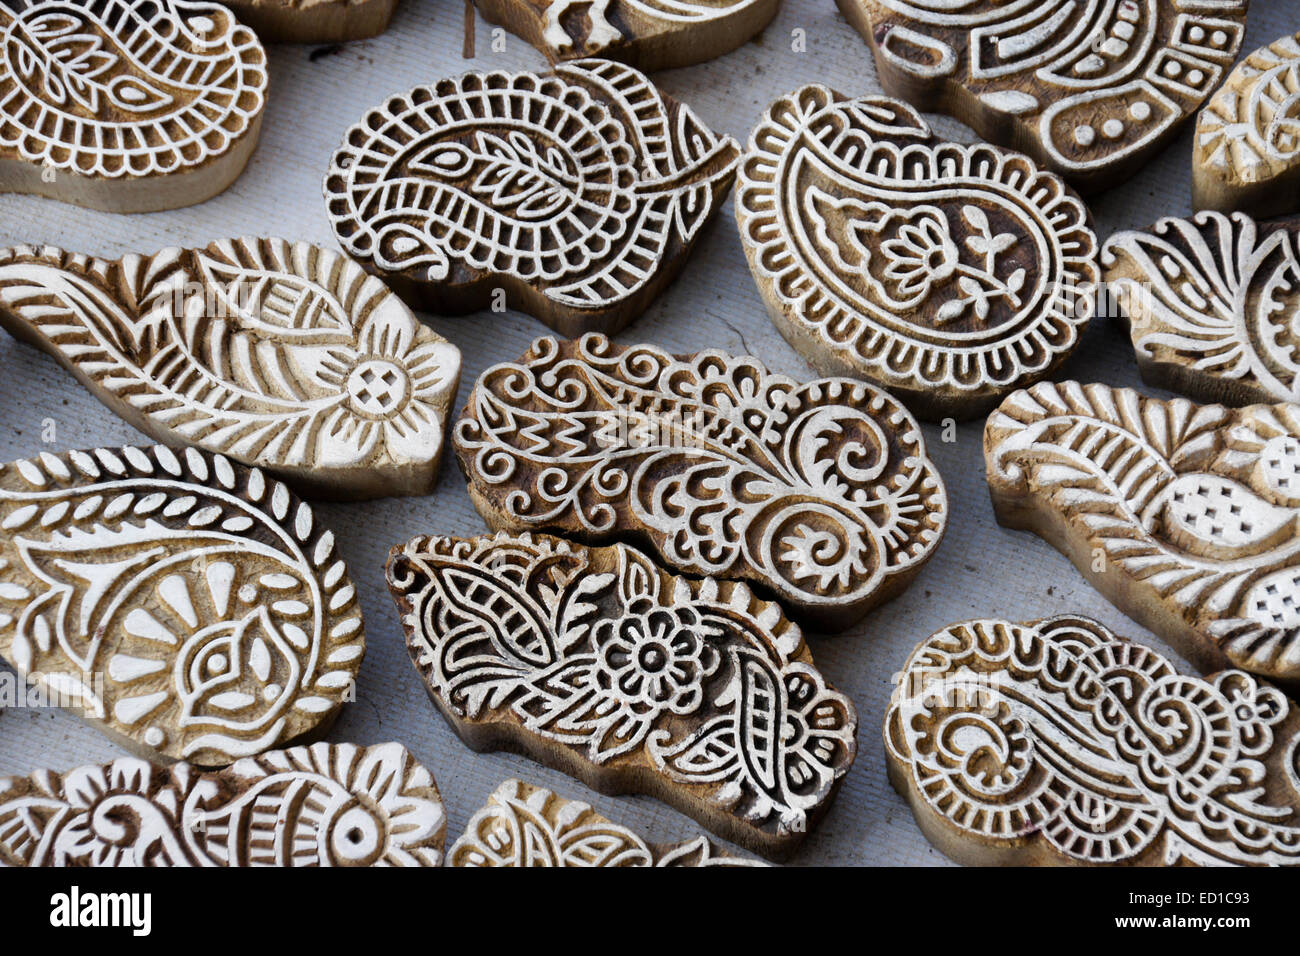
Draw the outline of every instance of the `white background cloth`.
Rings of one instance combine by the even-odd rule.
[[[345,129],[393,93],[469,70],[544,70],[542,55],[512,35],[501,53],[490,51],[490,24],[477,20],[477,58],[462,59],[463,7],[457,0],[403,0],[389,33],[310,61],[308,47],[271,48],[271,88],[261,142],[245,174],[226,193],[200,206],[152,215],[112,216],[31,197],[0,196],[0,244],[47,243],[106,258],[245,235],[276,235],[336,247],[324,213],[320,182]],[[941,443],[938,426],[924,430],[951,496],[951,514],[944,543],[907,592],[846,633],[809,640],[818,666],[856,705],[860,719],[859,754],[830,812],[808,839],[795,862],[831,864],[940,864],[946,860],[923,839],[908,808],[886,780],[880,729],[895,673],[918,642],[950,623],[979,616],[1027,620],[1068,612],[1092,616],[1122,634],[1166,648],[1095,593],[1065,558],[1035,536],[996,525],[984,483],[980,421],[959,426],[955,443]],[[686,839],[702,830],[697,823],[649,797],[607,797],[521,756],[471,753],[434,710],[407,655],[395,609],[384,584],[383,565],[389,548],[418,533],[476,534],[484,531],[449,447],[438,488],[432,497],[317,506],[321,520],[334,530],[363,604],[368,647],[355,703],[347,705],[327,739],[367,744],[398,740],[437,776],[449,813],[448,846],[500,781],[514,775],[593,804],[601,813],[658,841]],[[822,82],[849,96],[881,92],[869,49],[829,0],[787,0],[774,21],[759,38],[720,60],[656,75],[663,91],[691,105],[705,123],[744,142],[767,103],[805,83]],[[803,379],[816,376],[775,330],[748,271],[728,199],[679,279],[619,340],[653,343],[680,354],[710,348],[756,355],[771,369]],[[97,402],[49,357],[0,335],[0,459],[148,441]],[[0,713],[0,775],[110,761],[124,751],[73,715],[51,710],[11,709]],[[1119,229],[1145,227],[1163,215],[1190,215],[1191,123],[1173,145],[1130,181],[1090,200],[1100,240]],[[459,318],[423,317],[463,351],[464,367],[457,414],[476,377],[490,364],[519,357],[547,328],[526,315],[483,313]],[[1141,385],[1128,340],[1114,324],[1098,320],[1060,377],[1131,387]],[[1243,50],[1248,52],[1300,27],[1300,0],[1254,0]],[[972,131],[945,117],[930,117],[939,135],[968,142]],[[807,52],[791,51],[794,29],[806,30]],[[42,444],[42,422],[55,421],[58,441]]]

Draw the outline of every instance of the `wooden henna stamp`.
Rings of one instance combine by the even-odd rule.
[[[78,713],[126,746],[145,755],[213,767],[325,733],[344,701],[355,697],[354,684],[365,649],[360,606],[332,536],[283,484],[217,456],[156,446],[41,455],[0,466],[0,654],[50,702]]]
[[[1040,385],[1011,395],[987,421],[984,444],[989,488],[998,520],[1006,526],[1034,531],[1062,551],[1100,592],[1129,616],[1173,645],[1198,668],[1208,673],[1229,666],[1294,684],[1300,677],[1300,404],[1255,405],[1240,409],[1148,398],[1132,390],[1070,382]]]
[[[1126,320],[1144,380],[1153,385],[1182,392],[1198,401],[1240,404],[1300,401],[1299,331],[1293,320],[1300,303],[1300,218],[1259,224],[1240,212],[1230,216],[1206,210],[1189,219],[1165,218],[1148,231],[1117,232],[1103,248],[1104,277]]]
[[[702,837],[670,846],[649,844],[633,831],[609,821],[586,804],[560,797],[552,792],[514,779],[503,782],[490,797],[487,805],[472,817],[465,832],[448,853],[449,867],[734,867],[763,866],[759,861],[727,854]]]
[[[946,112],[976,130],[983,139],[1021,149],[1083,191],[1096,191],[1124,181],[1166,145],[1218,85],[1241,46],[1248,0],[1025,0],[959,3],[906,0],[837,0],[840,10],[871,46],[883,89],[925,111]]]
[[[225,4],[266,43],[334,44],[376,37],[386,31],[399,0],[223,0]]]
[[[0,192],[30,193],[109,212],[152,212],[201,203],[226,189],[243,170],[258,140],[267,87],[267,57],[255,34],[220,5],[199,0],[156,0],[147,4],[121,0],[16,0],[0,7]]]
[[[1300,211],[1300,115],[1296,114],[1300,98],[1300,33],[1280,39],[1241,60],[1198,116],[1193,157],[1193,200],[1196,210],[1239,211],[1262,218],[1272,218]]]
[[[598,57],[620,61],[645,72],[687,66],[720,56],[746,43],[767,26],[777,12],[780,0],[473,0],[489,22],[507,27],[554,62],[584,57]]]
[[[520,361],[492,366],[481,376],[453,433],[453,444],[477,509],[492,529],[552,531],[595,545],[619,540],[647,547],[668,566],[682,573],[748,581],[783,602],[788,611],[825,629],[842,630],[903,590],[938,546],[947,518],[947,496],[915,420],[889,395],[863,382],[826,378],[803,383],[769,372],[756,360],[710,351],[676,357],[650,345],[625,347],[593,334],[575,342],[540,338]]]
[[[969,865],[1290,866],[1300,864],[1300,798],[1294,761],[1300,730],[1300,717],[1283,693],[1236,669],[1201,678],[1184,675],[1155,650],[1120,638],[1089,618],[1064,616],[1025,624],[989,619],[953,624],[919,644],[904,668],[884,723],[888,772],[895,789],[907,799],[926,838],[949,857]]]
[[[381,282],[344,257],[305,243],[249,238],[216,242],[197,250],[167,249],[153,256],[106,261],[42,246],[0,250],[0,325],[54,356],[111,409],[158,441],[191,444],[273,472],[306,493],[339,499],[429,493],[436,482],[448,415],[459,381],[460,351],[424,326]]]
[[[351,744],[319,743],[243,759],[220,771],[207,773],[184,762],[165,768],[137,758],[121,758],[103,766],[87,766],[62,774],[44,770],[25,778],[0,778],[0,865],[34,867],[176,867],[441,866],[445,833],[445,812],[433,777],[396,742],[361,748]]]
[[[864,377],[889,390],[923,419],[969,418],[988,413],[1002,395],[1053,373],[1071,355],[1095,309],[1097,245],[1086,206],[1058,176],[1039,169],[1028,157],[985,144],[967,146],[938,140],[922,117],[907,104],[876,95],[849,100],[823,86],[813,84],[775,101],[754,131],[739,170],[735,206],[740,234],[753,275],[781,334],[822,374]]]
[[[437,707],[468,746],[479,751],[510,749],[568,773],[603,793],[651,793],[721,835],[771,858],[789,855],[828,807],[854,758],[857,719],[851,701],[825,684],[798,629],[775,604],[760,600],[742,583],[672,576],[629,546],[585,548],[554,537],[502,534],[474,538],[420,537],[391,552],[387,578],[406,630],[408,650]]]
[[[567,337],[594,330],[611,334],[639,315],[680,270],[697,238],[730,189],[739,152],[736,141],[705,129],[690,109],[660,94],[643,75],[617,62],[590,60],[561,65],[551,74],[470,73],[393,97],[351,128],[331,164],[324,186],[328,213],[337,238],[348,254],[382,277],[415,308],[449,315],[508,305],[530,313]]]

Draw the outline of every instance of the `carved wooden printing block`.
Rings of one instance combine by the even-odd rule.
[[[639,835],[602,817],[587,804],[566,799],[547,790],[516,780],[507,780],[492,794],[487,805],[474,815],[460,839],[454,844],[448,855],[448,865],[455,867],[673,867],[762,866],[758,861],[727,855],[703,837],[671,846],[647,844]]]
[[[1284,694],[1235,669],[1202,679],[1179,674],[1169,660],[1147,647],[1121,639],[1093,620],[1069,616],[1025,624],[983,619],[954,625],[921,642],[908,661],[886,717],[884,732],[890,781],[909,802],[926,837],[950,858],[972,865],[1082,864],[1089,865],[1294,865],[1300,862],[1300,793],[1293,763],[1300,719]]]
[[[1241,409],[1146,398],[1131,390],[1069,382],[1058,385],[1042,384],[1010,396],[986,423],[985,452],[989,487],[999,522],[1034,531],[1056,546],[1116,606],[1180,650],[1194,665],[1207,672],[1230,665],[1277,680],[1296,682],[1300,674],[1300,404],[1256,405]]]
[[[408,648],[433,700],[464,741],[475,750],[507,749],[522,752],[608,793],[649,792],[729,839],[769,856],[787,856],[827,808],[855,756],[856,715],[850,701],[824,683],[797,627],[785,619],[777,605],[756,599],[745,584],[672,576],[626,545],[586,549],[549,536],[419,537],[391,552],[387,577],[406,629]]]
[[[186,763],[164,768],[136,758],[121,758],[104,766],[83,767],[61,775],[44,769],[29,777],[0,779],[0,864],[14,866],[437,866],[442,863],[446,816],[433,777],[394,742],[363,748],[348,744],[317,744],[243,759],[219,772],[205,773]]]
[[[1198,116],[1193,159],[1193,200],[1196,208],[1227,212],[1238,210],[1266,219],[1300,210],[1300,119],[1297,115],[1297,104],[1300,100],[1300,33],[1280,39],[1250,54],[1238,64]]]
[[[477,510],[493,529],[555,531],[592,544],[620,540],[649,546],[665,564],[683,573],[749,580],[819,627],[842,630],[903,589],[937,547],[947,518],[947,496],[914,419],[890,396],[862,382],[829,378],[802,383],[769,372],[755,360],[708,351],[678,358],[651,346],[623,347],[594,334],[579,341],[537,340],[521,361],[493,366],[481,376],[453,433],[453,443]]]
[[[324,190],[331,224],[346,253],[385,278],[413,307],[451,315],[504,304],[499,294],[568,337],[590,331],[615,332],[641,313],[678,272],[700,232],[729,191],[739,151],[736,142],[706,130],[689,108],[662,96],[642,74],[617,63],[592,60],[563,65],[550,74],[470,73],[393,97],[349,130],[330,167]]]
[[[871,45],[883,89],[925,111],[947,112],[976,130],[982,138],[1021,149],[1083,190],[1103,189],[1128,178],[1166,144],[1218,86],[1242,43],[1248,0],[1042,0],[980,1],[956,4],[905,0],[837,0],[841,11]]]
[[[0,192],[32,193],[111,212],[150,212],[199,203],[225,190],[242,171],[258,139],[267,86],[266,54],[252,31],[238,24],[228,9],[213,3],[167,0],[139,3],[122,0],[8,0],[0,9]]]
[[[55,356],[113,410],[159,441],[193,444],[275,472],[305,491],[342,498],[430,493],[436,481],[449,409],[459,383],[460,351],[424,326],[381,282],[344,257],[305,243],[247,238],[217,242],[198,250],[167,249],[155,255],[108,261],[64,252],[53,247],[0,250],[0,325]]]
[[[351,692],[365,649],[360,607],[332,535],[283,484],[215,455],[158,448],[123,448],[40,456],[0,466],[0,654],[35,685],[136,751],[213,767],[325,732]]]
[[[225,0],[225,4],[266,43],[333,44],[375,37],[386,30],[397,6],[398,0]]]
[[[1258,224],[1245,215],[1202,212],[1190,219],[1164,218],[1149,231],[1118,232],[1108,240],[1102,254],[1106,280],[1130,325],[1132,341],[1144,379],[1154,385],[1180,391],[1197,400],[1238,404],[1300,400],[1298,349],[1300,334],[1293,320],[1300,302],[1300,219]]]
[[[1029,158],[985,144],[967,146],[937,140],[919,113],[900,101],[875,96],[849,100],[822,86],[806,86],[775,102],[753,133],[740,170],[735,209],[748,262],[779,331],[821,373],[867,378],[889,390],[924,419],[967,418],[987,412],[1002,394],[1053,373],[1071,353],[1095,310],[1096,242],[1085,205],[1057,176],[1039,170]]]
[[[725,54],[748,41],[771,21],[779,6],[778,0],[541,0],[474,0],[476,6],[490,22],[505,26],[546,55],[552,62],[590,56],[621,61],[646,72],[690,65]]]

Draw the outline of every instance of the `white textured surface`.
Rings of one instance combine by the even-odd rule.
[[[521,41],[508,36],[505,53],[490,52],[490,26],[478,21],[478,58],[461,59],[463,10],[458,0],[404,0],[389,34],[310,61],[307,48],[274,48],[270,100],[261,144],[244,176],[227,193],[199,207],[151,215],[114,217],[28,197],[0,196],[0,243],[48,242],[89,254],[112,256],[247,234],[272,234],[334,246],[319,193],[323,171],[345,128],[390,94],[470,69],[543,69],[543,57]],[[860,718],[859,756],[834,806],[795,860],[802,863],[935,864],[945,860],[928,846],[885,776],[880,727],[894,674],[917,642],[953,621],[991,615],[1020,621],[1065,612],[1086,613],[1129,637],[1155,641],[1096,594],[1061,555],[1035,537],[996,526],[983,480],[980,422],[959,427],[955,443],[942,444],[937,426],[925,430],[952,497],[952,519],[940,550],[908,592],[848,633],[810,640],[819,666],[856,703]],[[700,829],[693,821],[647,797],[605,797],[519,756],[469,752],[434,711],[408,659],[381,569],[389,547],[417,533],[475,534],[484,531],[449,451],[438,490],[433,497],[318,506],[321,518],[335,530],[364,604],[369,644],[356,702],[346,707],[330,739],[367,744],[398,739],[436,775],[449,809],[449,845],[502,779],[516,775],[593,804],[607,816],[659,840],[682,839]],[[766,103],[806,82],[822,82],[852,96],[880,91],[867,47],[828,0],[788,0],[775,21],[758,40],[715,62],[657,75],[661,88],[693,106],[705,122],[744,141]],[[757,355],[772,369],[806,379],[813,374],[773,328],[747,270],[728,202],[679,281],[620,340],[653,342],[678,353],[710,347]],[[142,441],[141,436],[91,398],[52,359],[0,336],[0,461],[51,451]],[[121,751],[73,716],[55,711],[0,711],[0,775],[111,760]],[[1143,227],[1161,216],[1190,214],[1190,124],[1176,143],[1131,182],[1091,200],[1100,239],[1121,228]],[[465,371],[457,412],[474,379],[491,363],[518,357],[545,328],[527,316],[483,314],[460,318],[424,317],[464,351]],[[1098,321],[1061,377],[1137,386],[1140,382],[1126,338],[1112,325]],[[1255,0],[1248,24],[1246,51],[1293,32],[1300,21],[1300,0]],[[941,135],[970,141],[971,131],[946,118],[932,117]],[[791,30],[807,30],[807,53],[791,52]],[[41,444],[42,421],[57,424],[57,443]]]

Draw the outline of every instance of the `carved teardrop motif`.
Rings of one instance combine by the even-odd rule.
[[[0,466],[0,653],[51,702],[77,713],[140,752],[215,767],[325,731],[352,690],[365,649],[360,606],[331,534],[284,485],[218,456],[157,446],[48,454]]]

